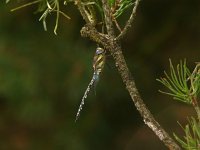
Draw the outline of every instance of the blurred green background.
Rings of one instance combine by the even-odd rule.
[[[74,122],[76,113],[85,90],[92,76],[92,60],[96,45],[87,39],[81,38],[80,33],[81,28],[84,24],[78,12],[73,6],[69,6],[65,12],[72,18],[70,21],[60,16],[58,32],[57,37],[53,33],[53,29],[55,22],[55,14],[52,14],[47,20],[48,32],[43,31],[42,23],[38,21],[40,14],[33,14],[37,7],[31,6],[12,13],[9,10],[19,5],[16,3],[11,3],[7,5],[2,0],[0,3],[0,150],[118,150],[148,150],[146,149],[162,150],[167,149],[158,139],[149,128],[144,125],[140,116],[133,104],[128,93],[125,89],[121,79],[114,65],[112,58],[109,56],[107,62],[110,67],[106,66],[96,90],[97,96],[92,91],[87,99],[80,117],[77,123]],[[133,74],[138,88],[144,100],[148,107],[157,119],[171,136],[174,131],[180,135],[182,134],[181,127],[177,124],[177,120],[184,124],[186,121],[186,116],[190,116],[194,114],[193,110],[188,106],[179,102],[173,101],[171,97],[158,93],[158,89],[164,89],[155,79],[163,75],[163,71],[169,68],[169,57],[176,64],[182,59],[186,58],[191,71],[195,66],[194,62],[199,61],[200,55],[200,0],[143,0],[139,7],[134,25],[129,31],[122,44],[127,62],[130,69]]]

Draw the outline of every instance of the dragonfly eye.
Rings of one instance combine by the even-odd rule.
[[[104,53],[105,51],[105,50],[99,47],[96,49],[96,54],[98,55]]]

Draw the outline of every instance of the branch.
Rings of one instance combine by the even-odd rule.
[[[75,0],[75,6],[76,4],[83,18],[87,24],[90,24],[95,25],[96,21],[95,22],[95,18],[93,18],[93,14],[89,14],[92,12],[89,13],[85,8],[85,6],[81,0]]]
[[[144,122],[158,137],[169,149],[177,150],[180,149],[179,147],[174,141],[168,134],[159,124],[154,118],[153,116],[148,109],[141,98],[137,89],[133,78],[130,71],[129,70],[125,61],[124,56],[123,56],[121,47],[115,42],[110,46],[112,46],[110,50],[113,57],[116,63],[116,67],[117,67],[119,72],[126,87],[137,109],[142,117]]]
[[[154,118],[153,116],[148,109],[141,98],[137,89],[133,78],[127,66],[126,62],[122,53],[122,50],[119,43],[119,40],[115,40],[115,35],[113,27],[111,15],[111,11],[108,3],[107,0],[102,0],[103,9],[107,31],[108,34],[103,34],[98,32],[95,27],[90,24],[86,24],[81,30],[81,35],[84,37],[88,37],[93,41],[97,43],[102,45],[106,50],[109,50],[115,61],[115,64],[128,91],[136,107],[143,119],[145,124],[150,128],[167,147],[172,150],[180,150],[179,146],[175,143],[175,142],[168,134],[159,124]],[[122,38],[125,34],[130,26],[133,20],[135,15],[136,9],[139,3],[139,0],[136,0],[135,5],[135,6],[129,20],[128,21],[123,31],[118,37],[118,39]]]
[[[102,5],[104,13],[105,21],[107,32],[109,36],[114,36],[114,32],[113,25],[112,21],[111,10],[108,3],[108,0],[102,0]]]
[[[105,34],[103,34],[97,31],[95,27],[94,27],[89,24],[87,24],[83,27],[82,28],[80,32],[82,37],[86,37],[91,39],[89,40],[91,40],[101,45],[102,45],[107,49],[109,46],[109,41],[108,43],[109,37],[109,36]]]
[[[137,9],[139,4],[140,0],[136,0],[135,3],[134,7],[133,8],[132,12],[128,21],[127,21],[125,26],[122,31],[116,38],[116,40],[118,40],[122,39],[127,32],[127,31],[131,26],[131,25],[135,18]]]
[[[116,66],[129,93],[136,107],[143,119],[145,124],[155,133],[158,137],[169,149],[174,150],[180,150],[180,148],[175,142],[168,134],[159,124],[154,118],[153,116],[148,109],[141,98],[137,89],[133,78],[127,66],[126,62],[122,53],[122,50],[118,42],[111,37],[107,35],[100,33],[93,27],[89,25],[87,25],[81,29],[81,35],[84,37],[88,37],[92,40],[99,44],[103,45],[106,49],[110,51],[115,61]]]

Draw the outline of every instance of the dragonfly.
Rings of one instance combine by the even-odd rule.
[[[106,58],[106,50],[100,47],[97,47],[93,60],[93,70],[94,70],[92,78],[89,84],[88,85],[86,90],[82,98],[78,111],[76,115],[76,119],[75,122],[77,121],[80,115],[80,113],[82,109],[85,102],[85,100],[87,97],[92,87],[96,87],[98,80],[99,82],[99,77],[104,67]]]

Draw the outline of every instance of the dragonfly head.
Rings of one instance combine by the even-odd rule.
[[[96,55],[99,55],[105,53],[105,50],[103,48],[97,47],[96,51]]]

